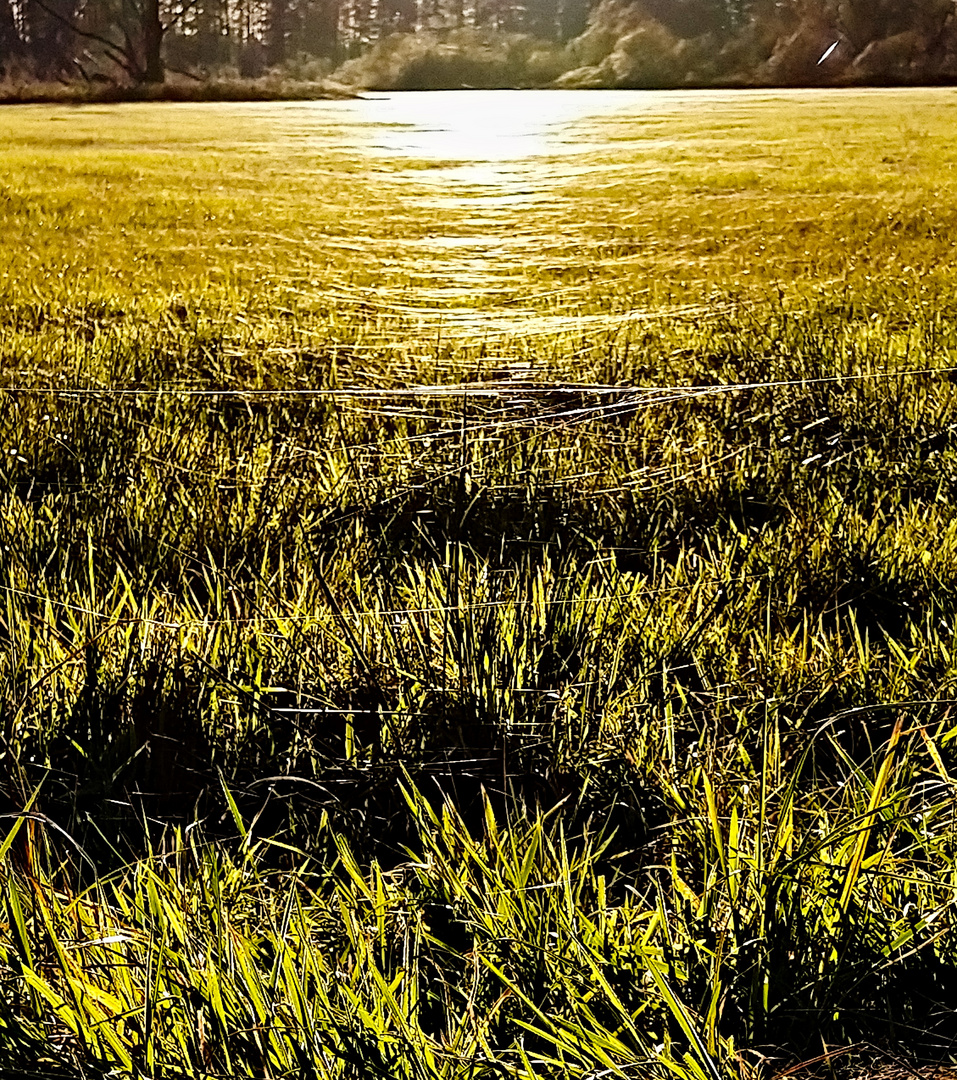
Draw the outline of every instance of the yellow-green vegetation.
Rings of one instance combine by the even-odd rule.
[[[0,639],[0,758],[3,780],[0,1067],[129,1077],[465,1078],[768,1077],[806,1058],[838,1071],[867,1054],[948,1058],[957,1003],[955,760],[957,685],[957,256],[957,93],[945,91],[644,95],[578,129],[577,153],[472,166],[374,153],[394,128],[368,129],[369,150],[355,150],[355,117],[368,103],[7,109],[0,114]]]
[[[353,98],[354,92],[331,82],[301,79],[296,80],[265,76],[255,79],[237,77],[200,80],[185,78],[168,80],[163,83],[130,86],[110,81],[69,81],[47,82],[30,79],[23,81],[7,78],[0,80],[0,105],[25,104],[69,105],[129,102],[234,102],[307,101]]]

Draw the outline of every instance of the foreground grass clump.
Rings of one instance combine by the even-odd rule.
[[[447,200],[462,171],[342,150],[355,104],[330,114],[301,106],[4,112],[0,520],[0,756],[7,813],[2,858],[3,1066],[150,1076],[768,1076],[829,1047],[835,1071],[881,1056],[947,1060],[957,988],[952,928],[957,844],[954,818],[957,332],[949,222],[954,201],[953,97],[913,94],[643,97],[641,118],[596,120],[576,180],[555,160],[475,175],[468,203]]]

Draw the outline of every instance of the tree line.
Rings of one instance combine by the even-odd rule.
[[[526,33],[548,40],[569,40],[585,28],[590,0],[0,0],[0,69],[28,71],[39,79],[124,77],[134,82],[161,81],[169,68],[197,70],[231,67],[249,77],[298,59],[316,57],[337,65],[390,34],[476,26],[498,32]]]
[[[957,81],[957,0],[0,0],[0,70],[8,78],[159,83],[172,71],[199,78],[226,71],[252,79],[272,69],[299,78],[323,76],[337,69],[358,86],[474,85],[661,86],[732,83],[897,82]]]

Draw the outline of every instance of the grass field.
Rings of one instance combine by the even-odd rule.
[[[957,688],[957,91],[636,94],[631,114],[605,110],[550,156],[469,163],[392,155],[356,143],[349,103],[5,108],[0,115],[0,771],[6,818],[0,825],[0,1069],[17,1076],[399,1078],[745,1078],[845,1076],[877,1063],[955,1058],[957,839],[954,792]]]

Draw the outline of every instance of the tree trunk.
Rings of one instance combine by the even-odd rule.
[[[270,0],[268,19],[268,32],[266,46],[266,62],[269,67],[275,67],[283,63],[286,58],[286,41],[288,16],[287,7],[287,0]]]
[[[142,17],[142,33],[143,61],[141,71],[141,81],[146,84],[164,83],[165,71],[162,56],[163,27],[160,19],[159,0],[143,0]]]

